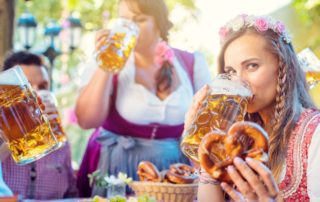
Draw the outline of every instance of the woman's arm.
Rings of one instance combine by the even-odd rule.
[[[89,68],[96,68],[96,70],[92,77],[87,86],[82,89],[76,103],[76,115],[80,126],[85,129],[100,127],[107,116],[109,111],[110,100],[110,96],[112,91],[112,75],[114,74],[105,71],[100,68],[94,67]],[[100,30],[96,35],[95,43],[96,45],[96,51],[99,51],[105,42],[109,34],[109,30]],[[97,67],[97,62],[93,64]]]
[[[213,202],[211,201],[217,202],[224,201],[224,196],[221,187],[218,185],[199,183],[198,192],[198,201],[201,202]]]
[[[219,184],[214,184],[209,181],[213,181],[209,175],[204,172],[200,172],[200,180],[198,190],[198,201],[201,202],[207,202],[216,201],[214,202],[224,201],[224,196],[221,188]],[[207,94],[209,89],[208,85],[205,85],[195,94],[192,105],[186,114],[185,121],[185,129],[189,128],[196,113],[200,106],[200,105],[205,98]],[[196,163],[196,168],[200,166]]]
[[[112,81],[112,74],[105,71],[98,67],[90,81],[88,85],[81,91],[76,103],[76,115],[80,126],[85,129],[100,127],[107,116],[109,111],[110,100]]]

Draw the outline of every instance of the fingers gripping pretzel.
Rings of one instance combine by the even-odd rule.
[[[268,160],[268,136],[264,129],[263,129],[257,124],[250,122],[237,122],[231,126],[227,134],[220,132],[214,132],[209,134],[205,136],[201,142],[199,149],[199,158],[201,166],[215,179],[229,183],[231,183],[231,180],[228,174],[227,175],[226,167],[232,164],[234,158],[238,156],[242,158],[251,157],[251,158],[265,162]]]
[[[138,166],[138,170],[137,173],[140,179],[140,181],[146,181],[159,182],[161,181],[161,177],[160,173],[156,167],[155,165],[150,162],[146,161],[141,161]]]

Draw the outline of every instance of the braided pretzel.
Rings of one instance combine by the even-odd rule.
[[[250,157],[257,160],[264,162],[268,161],[268,136],[264,129],[262,129],[259,125],[252,122],[237,122],[231,126],[227,134],[220,131],[216,131],[209,134],[204,137],[201,142],[199,149],[199,158],[201,166],[216,180],[223,181],[228,183],[232,183],[232,182],[226,170],[227,166],[232,165],[233,159],[237,156],[243,158]]]
[[[171,165],[169,170],[166,174],[166,179],[170,182],[176,184],[190,184],[194,182],[197,178],[197,177],[198,176],[194,175],[195,169],[190,166],[180,163],[175,164]]]
[[[155,165],[148,161],[143,161],[139,163],[137,173],[139,177],[140,181],[147,181],[156,182],[160,182],[162,178],[161,177],[160,173]]]

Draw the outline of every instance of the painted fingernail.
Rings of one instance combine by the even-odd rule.
[[[245,160],[249,163],[253,162],[253,159],[249,157],[248,156]]]
[[[227,184],[223,182],[219,185],[224,189],[228,188],[227,187]]]
[[[235,164],[239,164],[243,163],[243,160],[241,158],[237,157],[235,157],[234,162]]]
[[[234,167],[230,165],[230,166],[227,167],[227,171],[230,172],[234,172],[235,170],[235,168]]]

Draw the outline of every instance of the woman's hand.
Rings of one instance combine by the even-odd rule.
[[[221,183],[222,188],[233,200],[238,202],[247,201],[257,201],[268,202],[275,201],[279,191],[277,184],[269,168],[259,161],[248,158],[244,161],[240,158],[236,157],[234,160],[234,166],[229,166],[227,170],[230,176],[237,188],[237,190],[232,187],[226,183]]]
[[[208,85],[205,85],[194,95],[192,104],[185,116],[184,128],[185,130],[189,128],[191,125],[193,120],[203,101],[206,97],[208,93],[209,87]]]
[[[104,29],[97,31],[95,38],[95,51],[98,52],[99,52],[100,49],[101,51],[102,46],[105,45],[107,39],[110,33],[110,30]]]

